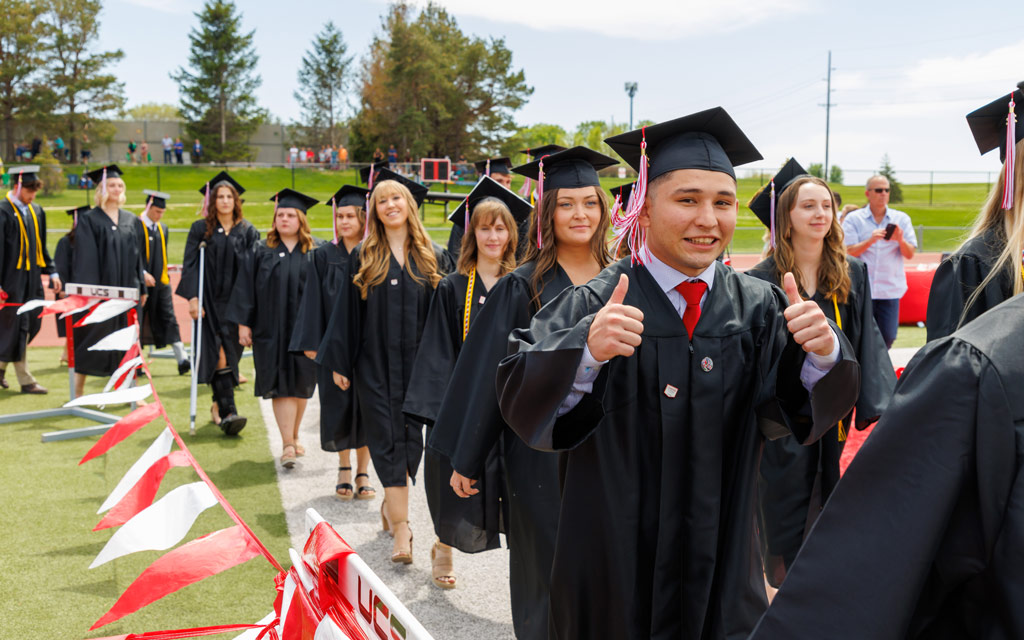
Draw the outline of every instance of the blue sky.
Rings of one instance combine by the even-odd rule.
[[[897,170],[998,171],[998,154],[979,157],[963,115],[1011,89],[1024,75],[1024,2],[990,2],[954,3],[943,0],[928,2],[834,2],[826,0],[621,0],[525,0],[488,3],[477,0],[442,0],[465,32],[485,37],[504,37],[535,93],[516,118],[521,123],[555,122],[571,130],[580,121],[595,119],[629,120],[629,102],[622,86],[626,80],[639,82],[633,117],[661,121],[715,105],[725,106],[766,158],[757,165],[776,167],[791,155],[806,165],[824,159],[826,72],[828,50],[834,52],[830,160],[847,170],[850,183],[867,177],[852,170],[876,168],[885,152]],[[298,64],[313,35],[329,20],[334,20],[357,59],[365,54],[387,4],[379,1],[243,0],[238,2],[246,29],[253,29],[263,83],[258,96],[262,105],[287,122],[299,115],[293,96]],[[189,31],[201,0],[107,0],[102,17],[102,46],[122,49],[127,56],[114,70],[126,85],[129,104],[177,101],[177,87],[167,74],[187,61]]]

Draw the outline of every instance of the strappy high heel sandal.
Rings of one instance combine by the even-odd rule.
[[[442,544],[438,538],[431,549],[432,579],[434,584],[438,587],[442,589],[448,590],[456,588],[456,579],[453,568],[453,559],[452,548]]]
[[[398,548],[399,536],[395,534],[395,544],[391,558],[393,563],[410,564],[413,562],[413,552],[412,548],[413,542],[413,533],[406,519],[398,522],[391,523],[391,530],[397,534],[397,529],[400,525],[404,524],[409,533],[407,549]]]
[[[359,500],[370,500],[375,499],[376,495],[375,489],[368,484],[359,484],[358,479],[361,477],[365,477],[369,480],[369,473],[359,473],[355,475],[357,487],[355,494],[355,498]]]
[[[354,494],[354,486],[350,483],[339,483],[336,486],[336,497],[343,501],[352,501]],[[338,471],[351,471],[352,467],[343,467],[339,466]]]
[[[292,469],[296,463],[296,457],[293,444],[285,444],[283,447],[283,451],[280,460],[281,465],[286,469]],[[289,454],[289,448],[291,448],[291,452]]]
[[[386,514],[386,500],[383,500],[381,506],[381,512],[382,528],[384,532],[389,534],[392,538],[394,535],[393,530],[390,525],[390,522]]]

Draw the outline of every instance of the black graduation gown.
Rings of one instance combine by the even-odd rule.
[[[528,330],[516,330],[510,337],[510,355],[498,366],[497,383],[502,412],[511,427],[534,448],[564,451],[562,501],[551,588],[551,638],[598,638],[745,639],[767,604],[755,524],[757,467],[763,440],[793,432],[805,443],[819,437],[850,411],[858,395],[859,369],[848,341],[840,334],[841,358],[808,395],[798,379],[805,354],[788,335],[783,312],[788,303],[782,290],[715,262],[715,277],[690,343],[680,316],[647,269],[624,258],[587,284],[565,292],[536,315]],[[606,303],[623,272],[631,278],[625,303],[644,311],[644,339],[633,356],[615,358],[603,366],[592,390],[569,413],[555,418],[574,381],[594,314]],[[799,415],[809,401],[814,419]]]
[[[253,356],[256,373],[254,392],[257,397],[268,398],[286,397],[311,398],[317,381],[315,363],[304,355],[291,352],[289,346],[299,311],[299,301],[302,296],[313,251],[302,252],[298,242],[291,251],[282,243],[273,248],[267,246],[267,239],[256,244],[253,256],[244,262],[235,286],[226,318],[230,323],[251,327]]]
[[[350,254],[342,244],[325,243],[313,251],[308,267],[306,282],[300,302],[297,322],[292,333],[289,349],[294,352],[316,351],[323,340],[335,299],[341,288],[341,282],[350,277],[348,269]],[[321,448],[326,451],[341,451],[366,446],[367,437],[359,419],[358,404],[353,388],[343,391],[333,381],[332,371],[326,367],[317,365],[317,387],[320,404],[320,434]]]
[[[146,291],[143,278],[145,231],[135,215],[125,210],[119,210],[117,225],[113,224],[109,216],[101,208],[95,208],[80,216],[76,230],[72,268],[77,283],[137,288],[142,296]],[[127,327],[127,314],[122,314],[107,321],[74,329],[75,373],[97,376],[109,376],[115,371],[125,353],[117,351],[87,351],[89,347],[116,330]]]
[[[170,284],[162,284],[160,281],[164,266],[164,257],[167,249],[168,227],[162,223],[157,223],[163,231],[162,237],[159,230],[149,228],[139,219],[145,230],[148,249],[144,246],[145,270],[156,280],[156,287],[147,287],[148,295],[147,302],[143,309],[141,338],[144,345],[152,344],[158,348],[180,341],[180,333],[173,306],[173,294]]]
[[[249,221],[243,219],[226,234],[219,221],[207,242],[205,257],[203,308],[206,314],[202,318],[202,344],[198,375],[199,382],[210,383],[216,368],[219,352],[223,348],[228,366],[231,370],[236,385],[238,381],[238,364],[243,350],[238,341],[237,324],[227,320],[228,309],[233,288],[244,260],[250,258],[261,235]],[[190,227],[184,252],[181,279],[175,293],[188,300],[199,295],[199,245],[203,241],[206,230],[206,220],[197,220]],[[196,321],[193,321],[193,336],[197,335]]]
[[[403,409],[407,415],[427,425],[426,437],[429,441],[462,346],[465,302],[469,278],[454,272],[443,279],[435,291],[428,313]],[[429,448],[424,453],[424,481],[428,504],[436,533],[442,542],[470,554],[500,547],[499,536],[501,532],[500,467],[498,447],[494,446],[488,455],[485,476],[475,487],[480,492],[466,499],[456,496],[450,485],[452,466],[448,458]],[[477,320],[489,293],[481,279],[476,277],[470,309],[470,326]],[[472,391],[464,389],[453,389],[453,398],[467,395]]]
[[[486,480],[490,474],[492,448],[499,445],[504,473],[503,501],[508,503],[505,524],[510,555],[510,583],[514,629],[518,638],[546,638],[551,567],[553,563],[559,510],[558,455],[532,450],[508,428],[501,416],[493,382],[499,361],[507,354],[508,334],[514,329],[528,327],[535,310],[529,285],[536,264],[529,262],[502,278],[488,295],[488,301],[473,324],[458,358],[429,443],[430,447],[449,458],[454,468],[467,477]],[[562,268],[557,265],[545,275],[541,303],[547,303],[573,284]]]
[[[991,271],[1007,242],[997,230],[990,229],[971,239],[941,263],[935,273],[930,290],[927,309],[927,340],[931,341],[952,334],[961,324],[961,315],[965,324],[975,319],[983,313],[1013,296],[1013,283],[1010,273],[1001,273],[990,282],[971,307],[964,313],[967,301]],[[1013,277],[1021,277],[1018,262]]]
[[[845,442],[840,440],[837,424],[816,442],[805,446],[789,435],[766,443],[759,470],[759,488],[761,534],[766,576],[774,587],[782,583],[787,567],[791,566],[810,526],[816,518],[839,480],[839,465]],[[851,286],[847,302],[839,305],[843,332],[851,344],[861,369],[859,396],[856,403],[856,428],[863,429],[880,417],[888,406],[896,383],[893,366],[880,332],[873,318],[871,292],[865,263],[850,256],[848,263]],[[769,257],[745,273],[779,286],[774,257]],[[812,298],[831,321],[836,321],[833,300],[817,293]],[[851,428],[851,415],[843,417],[844,430]]]
[[[369,448],[375,469],[384,487],[407,487],[406,475],[415,478],[423,451],[422,423],[407,419],[401,412],[433,290],[428,281],[418,274],[413,257],[407,258],[405,268],[401,267],[392,254],[389,259],[389,269],[383,282],[370,290],[366,300],[361,299],[359,288],[346,277],[337,295],[323,342],[318,350],[318,363],[349,378],[354,386],[358,397],[360,416],[367,429]],[[447,253],[435,243],[434,249],[439,271],[446,274],[452,267]],[[354,277],[360,266],[361,244],[350,259],[350,276]],[[411,272],[416,273],[420,283],[413,279]]]
[[[1024,396],[1019,390],[1024,371],[1024,296],[1016,296],[947,338],[928,343],[909,364],[899,382],[893,402],[848,469],[811,532],[785,582],[752,636],[753,640],[829,638],[944,640],[948,639],[1005,640],[1024,638],[1024,421]]]
[[[20,303],[44,297],[41,274],[51,274],[56,271],[47,248],[45,211],[37,204],[31,205],[36,215],[34,220],[31,214],[24,216],[4,196],[0,201],[0,287],[9,296],[4,302],[9,304]],[[41,326],[38,310],[17,316],[18,307],[0,307],[0,362],[19,362],[24,356],[27,343],[37,334]],[[39,266],[37,260],[37,225],[44,266]],[[23,223],[28,242],[26,247],[22,247],[21,223]],[[27,255],[28,269],[18,267],[19,257],[24,259]]]
[[[53,256],[55,270],[63,283],[74,282],[71,268],[73,257],[73,243],[71,233],[63,235],[58,241]],[[56,326],[59,338],[66,338],[66,319],[55,318]]]

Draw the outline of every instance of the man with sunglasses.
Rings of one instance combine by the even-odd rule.
[[[867,266],[873,302],[873,314],[887,347],[891,347],[897,335],[899,315],[899,303],[907,288],[903,261],[914,256],[917,246],[916,236],[911,219],[906,213],[889,208],[890,186],[888,179],[881,175],[874,175],[867,181],[865,193],[869,204],[863,208],[850,212],[842,223],[849,255],[860,258]]]

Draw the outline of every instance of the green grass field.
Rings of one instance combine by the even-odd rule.
[[[255,622],[273,608],[275,570],[261,557],[179,591],[95,632],[87,631],[142,571],[164,552],[138,552],[93,569],[87,568],[116,529],[91,532],[98,520],[97,509],[126,471],[160,432],[163,422],[156,420],[105,455],[80,466],[76,464],[98,437],[41,444],[41,433],[91,425],[80,418],[1,424],[4,445],[0,453],[0,475],[8,517],[0,560],[6,580],[0,618],[4,638],[74,639],[155,630],[219,624]],[[226,438],[208,420],[209,392],[200,387],[200,416],[195,437],[188,437],[189,377],[178,377],[174,361],[156,358],[151,366],[157,388],[176,428],[182,432],[193,454],[236,509],[282,564],[287,565],[288,536],[271,453],[250,382],[235,395],[241,412],[251,419],[239,438]],[[48,396],[30,396],[0,389],[0,415],[60,406],[68,397],[66,369],[57,366],[60,353],[58,348],[32,348],[29,353],[31,371],[50,392]],[[233,524],[222,509],[214,507],[201,514],[185,541]],[[190,467],[169,470],[157,499],[175,486],[199,480]],[[87,393],[102,390],[103,381],[90,378]],[[252,360],[244,359],[242,369],[252,379]],[[7,378],[16,387],[13,370],[8,371]]]
[[[930,189],[928,185],[903,185],[905,202],[892,206],[909,214],[915,224],[930,227],[953,227],[949,229],[929,229],[918,240],[923,251],[946,251],[954,249],[961,241],[987,195],[989,185],[980,184],[940,184]],[[145,202],[144,189],[156,189],[159,175],[159,189],[172,195],[164,220],[173,231],[169,249],[171,263],[180,263],[187,229],[195,219],[202,197],[198,189],[219,170],[211,167],[149,165],[124,167],[128,194],[127,209],[140,214]],[[298,190],[324,201],[344,184],[359,184],[356,170],[336,171],[308,167],[292,169],[279,168],[231,168],[231,174],[246,187],[244,213],[264,235],[270,225],[274,204],[268,200],[279,189],[293,187]],[[59,213],[65,209],[87,203],[87,193],[83,190],[69,189],[54,197],[40,197],[39,202],[48,209],[49,246],[55,246],[57,239],[70,225],[69,219]],[[763,229],[753,213],[741,205],[737,230],[731,249],[735,253],[761,252]],[[444,244],[450,227],[444,216],[444,206],[427,204],[421,213],[434,239]],[[316,206],[309,211],[311,227],[325,229],[315,234],[325,239],[331,238],[328,207]],[[843,198],[844,203],[864,203],[863,187],[858,185],[834,187]],[[760,180],[752,178],[739,180],[740,203],[747,203],[761,185]],[[602,185],[606,190],[629,181],[615,178],[603,178]],[[451,185],[451,192],[469,192],[470,187]],[[522,183],[522,177],[514,176],[513,189],[518,190]],[[442,185],[432,185],[431,190],[442,190]]]

